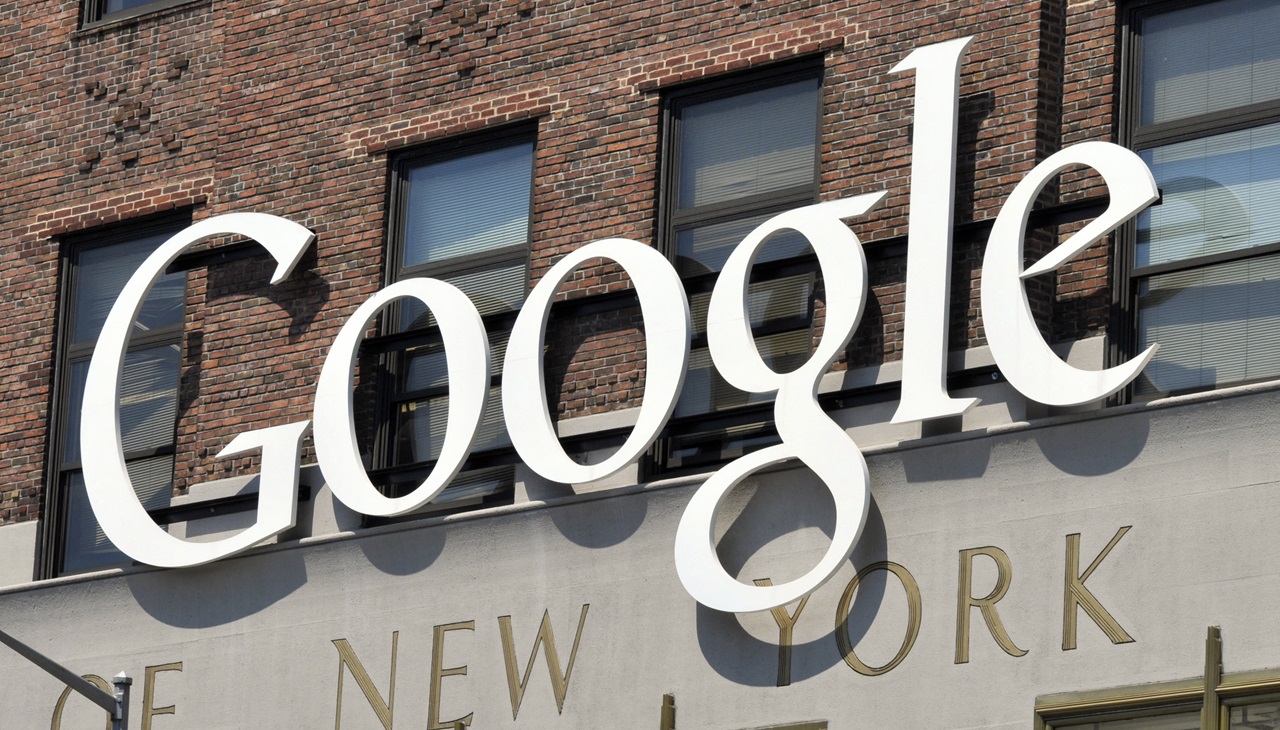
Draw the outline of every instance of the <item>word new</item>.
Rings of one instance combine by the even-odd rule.
[[[511,616],[500,616],[497,620],[502,645],[504,664],[513,721],[517,720],[521,705],[541,647],[544,657],[558,713],[562,713],[587,617],[589,604],[583,604],[567,661],[562,667],[562,655],[557,647],[549,610],[544,611],[525,669],[520,672]],[[338,653],[338,678],[335,711],[335,729],[340,730],[343,713],[343,692],[344,670],[350,674],[384,728],[389,730],[393,727],[399,631],[391,634],[390,682],[385,699],[347,639],[331,640]],[[452,730],[473,724],[474,712],[452,720],[439,720],[444,678],[468,675],[468,665],[443,667],[446,637],[450,631],[476,631],[476,621],[469,620],[438,625],[433,628],[426,730]]]

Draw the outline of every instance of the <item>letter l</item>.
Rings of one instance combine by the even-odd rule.
[[[973,405],[977,398],[952,398],[946,390],[948,322],[958,125],[958,106],[960,61],[973,37],[965,37],[916,49],[890,71],[894,73],[916,70],[911,173],[901,399],[891,423],[900,423],[960,415]]]

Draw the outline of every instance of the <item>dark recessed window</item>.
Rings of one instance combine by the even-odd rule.
[[[507,335],[527,292],[535,130],[523,128],[455,141],[401,156],[393,164],[392,281],[423,276],[447,281],[466,293],[483,317],[491,342],[491,385],[486,412],[466,468],[432,504],[434,509],[452,509],[508,498],[513,486],[515,457],[503,422],[500,381]],[[449,398],[445,354],[433,316],[414,300],[402,300],[386,318],[383,388],[386,414],[380,430],[380,473],[387,492],[396,496],[412,490],[433,467],[444,441]]]
[[[89,506],[80,462],[80,413],[85,379],[100,329],[122,288],[147,256],[188,221],[133,227],[106,234],[78,236],[64,248],[64,281],[59,349],[57,417],[51,459],[56,475],[48,497],[49,523],[59,527],[52,535],[52,572],[71,574],[130,562],[107,540]],[[186,273],[168,273],[155,284],[135,324],[125,359],[120,397],[120,423],[126,462],[135,488],[144,507],[152,512],[170,506],[186,286]]]
[[[661,240],[687,286],[694,324],[690,369],[666,439],[659,447],[655,466],[660,470],[710,465],[776,441],[768,396],[741,392],[725,383],[713,367],[706,339],[706,313],[715,279],[733,249],[753,228],[778,213],[817,201],[818,122],[820,114],[821,66],[807,63],[680,90],[666,98]],[[796,232],[781,232],[770,238],[755,263],[749,294],[749,309],[760,355],[777,372],[787,372],[801,365],[810,355],[816,269],[808,242]]]
[[[1138,350],[1156,341],[1162,348],[1134,386],[1138,397],[1193,391],[1280,377],[1280,33],[1280,3],[1249,0],[1224,0],[1212,3],[1141,6],[1132,15],[1131,90],[1128,109],[1131,143],[1151,168],[1164,198],[1139,217],[1131,252],[1130,288]]]

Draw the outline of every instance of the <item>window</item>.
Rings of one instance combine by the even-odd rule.
[[[84,0],[82,25],[87,25],[133,17],[180,4],[190,0]]]
[[[1162,347],[1135,386],[1137,397],[1193,391],[1280,377],[1280,36],[1273,31],[1280,23],[1280,3],[1251,0],[1222,0],[1212,3],[1141,5],[1130,15],[1132,80],[1128,100],[1128,129],[1132,145],[1151,168],[1164,198],[1138,218],[1130,266],[1129,294],[1136,317],[1134,338],[1138,351],[1157,341]]]
[[[534,148],[534,130],[523,127],[499,133],[453,141],[400,157],[393,165],[393,219],[389,268],[392,282],[412,277],[431,277],[452,283],[469,296],[484,319],[490,337],[492,380],[484,419],[465,469],[431,505],[452,510],[508,497],[513,486],[515,457],[502,418],[500,375],[507,334],[527,293]],[[445,354],[432,316],[416,300],[401,300],[385,318],[383,391],[386,415],[380,435],[380,474],[384,488],[395,497],[413,489],[432,468],[443,444],[449,399]]]
[[[659,446],[655,465],[660,470],[714,463],[776,441],[768,397],[740,392],[725,383],[714,369],[707,346],[705,319],[715,278],[735,246],[756,226],[777,213],[817,201],[818,121],[820,110],[821,65],[811,61],[671,93],[666,101],[661,239],[686,285],[692,312],[694,329],[689,373],[669,429],[670,438]],[[810,354],[816,268],[808,242],[796,232],[774,234],[757,259],[749,292],[750,310],[758,351],[775,371],[786,372],[802,364]]]
[[[1223,674],[1221,630],[1210,626],[1206,643],[1206,676],[1199,679],[1038,698],[1036,705],[1035,730],[1280,730],[1280,672],[1270,671]]]
[[[129,562],[103,534],[90,508],[80,466],[80,409],[85,379],[99,332],[121,289],[146,257],[188,222],[135,226],[115,232],[77,238],[64,248],[62,313],[60,323],[57,411],[50,458],[53,475],[46,505],[47,524],[59,525],[56,530],[47,530],[45,567],[48,574],[84,572]],[[151,512],[169,506],[171,497],[186,284],[186,273],[167,273],[155,284],[137,319],[126,354],[120,398],[120,422],[127,466],[142,504]]]

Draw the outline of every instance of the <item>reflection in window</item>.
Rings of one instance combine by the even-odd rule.
[[[725,98],[688,104],[681,109],[679,208],[686,210],[812,183],[815,172],[817,78],[809,78],[768,88],[736,94]]]
[[[60,557],[56,570],[71,574],[125,563],[128,559],[107,540],[89,506],[80,465],[80,414],[86,375],[96,341],[109,312],[129,278],[161,243],[178,230],[178,226],[152,227],[135,232],[88,239],[69,249],[67,272],[69,287],[66,298],[68,329],[62,355],[58,440],[59,489],[65,496],[64,528],[55,548]],[[127,466],[142,505],[151,512],[168,506],[171,498],[186,283],[185,273],[167,273],[154,285],[135,323],[125,357],[119,396],[121,437]]]
[[[1163,196],[1162,203],[1140,215],[1135,266],[1146,266],[1280,242],[1280,123],[1143,150],[1141,155],[1151,168]]]
[[[1165,123],[1280,98],[1280,34],[1276,34],[1277,9],[1274,3],[1251,0],[1224,0],[1142,18],[1142,76],[1140,125]]]
[[[777,441],[766,416],[734,414],[735,409],[770,402],[771,396],[744,393],[728,385],[713,367],[706,341],[706,312],[714,279],[736,246],[756,227],[777,213],[814,202],[817,191],[818,118],[821,68],[811,64],[683,91],[668,99],[669,118],[667,187],[663,191],[667,209],[663,238],[689,293],[694,331],[689,371],[659,468],[681,468],[719,461]],[[812,253],[808,241],[792,230],[771,235],[756,258],[754,281],[749,285],[747,306],[761,358],[778,373],[792,371],[809,358],[816,277],[812,263],[784,273],[777,269]]]
[[[1230,711],[1229,728],[1233,730],[1280,730],[1280,702],[1271,701],[1232,707]]]
[[[467,256],[481,255],[510,246],[523,246],[527,243],[533,149],[531,141],[435,163],[410,166],[406,171],[407,200],[404,214],[405,228],[401,265],[405,268]]]
[[[1131,291],[1136,313],[1136,344],[1140,349],[1157,342],[1161,348],[1134,387],[1140,397],[1183,392],[1280,377],[1280,121],[1280,37],[1272,31],[1280,22],[1280,4],[1222,0],[1163,12],[1141,11],[1134,24],[1140,37],[1138,122],[1131,133],[1140,155],[1151,168],[1162,195],[1161,203],[1139,216],[1133,253]]]
[[[432,504],[452,508],[483,503],[487,499],[510,493],[514,480],[510,444],[502,418],[500,376],[509,326],[527,294],[532,182],[535,144],[532,129],[518,129],[493,135],[450,142],[402,156],[393,166],[396,189],[393,240],[394,280],[428,277],[450,282],[468,296],[482,316],[491,341],[491,385],[484,418],[472,449],[471,465]],[[387,375],[383,380],[385,412],[379,454],[384,489],[390,494],[406,494],[428,474],[441,453],[446,431],[449,399],[446,358],[434,315],[416,300],[406,299],[394,306],[386,332],[410,337],[386,358]]]

